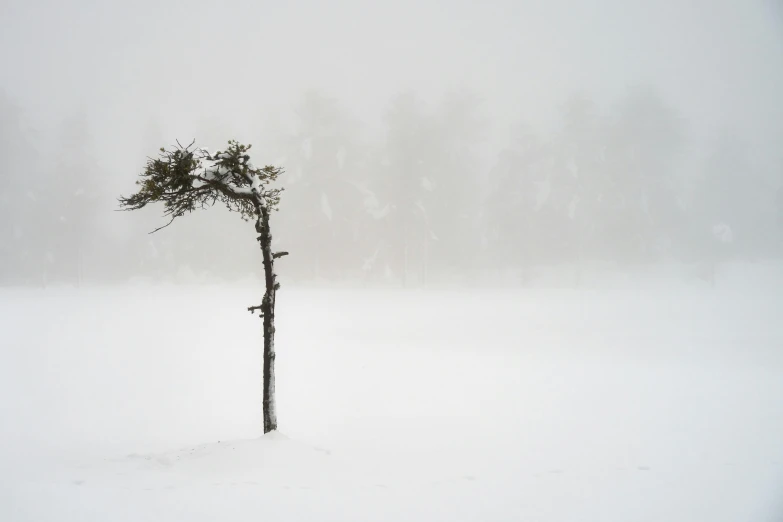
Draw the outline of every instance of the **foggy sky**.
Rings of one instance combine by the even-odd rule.
[[[684,113],[697,144],[715,127],[738,127],[754,149],[763,150],[783,139],[783,107],[778,98],[783,89],[783,22],[777,2],[702,1],[508,1],[487,3],[431,1],[367,2],[113,2],[26,2],[10,0],[0,6],[0,60],[4,66],[3,89],[45,128],[76,110],[86,110],[106,156],[125,153],[151,117],[159,121],[167,138],[192,134],[200,122],[217,117],[237,137],[251,137],[262,125],[263,110],[288,108],[305,89],[317,88],[345,100],[353,113],[373,125],[393,94],[410,89],[427,99],[452,91],[473,91],[483,97],[495,133],[504,133],[514,120],[522,119],[538,126],[550,124],[563,100],[572,92],[583,92],[598,100],[610,99],[631,85],[652,84]]]

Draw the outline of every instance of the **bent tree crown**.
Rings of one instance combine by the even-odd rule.
[[[227,150],[211,154],[204,148],[194,147],[194,142],[184,147],[178,143],[171,151],[161,147],[159,158],[150,158],[137,183],[140,187],[138,192],[126,198],[119,198],[122,210],[137,210],[152,202],[163,202],[165,207],[164,215],[172,220],[196,209],[211,206],[218,202],[225,204],[230,211],[239,212],[244,219],[248,220],[259,215],[261,205],[268,210],[276,210],[283,188],[268,188],[282,172],[282,168],[268,165],[262,168],[253,167],[248,152],[252,146],[229,140]]]

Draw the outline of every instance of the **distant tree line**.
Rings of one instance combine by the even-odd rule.
[[[303,96],[288,127],[266,118],[262,135],[251,140],[261,152],[286,170],[286,206],[276,217],[277,237],[294,255],[285,267],[286,278],[297,281],[360,281],[418,286],[449,278],[478,278],[487,273],[524,273],[537,266],[607,263],[623,265],[780,257],[783,234],[783,172],[759,165],[740,136],[725,128],[707,148],[693,145],[686,121],[654,89],[633,89],[611,106],[602,106],[581,95],[566,101],[555,129],[545,133],[520,123],[499,150],[488,150],[490,124],[477,97],[452,96],[430,105],[411,93],[390,100],[379,132],[366,129],[339,100],[313,92]],[[76,114],[45,139],[27,125],[25,116],[11,100],[0,96],[0,285],[126,281],[139,276],[163,281],[184,273],[242,278],[257,272],[259,260],[245,229],[217,208],[210,217],[195,216],[173,234],[144,235],[161,224],[155,211],[130,221],[113,213],[118,180],[107,178],[104,159],[94,146],[88,117]],[[167,140],[153,123],[144,132],[145,154],[153,155]],[[204,145],[226,135],[218,122],[207,123],[196,137]],[[126,165],[121,174],[138,169],[140,165]]]

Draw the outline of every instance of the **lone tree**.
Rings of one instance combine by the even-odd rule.
[[[137,183],[139,190],[131,196],[119,198],[121,210],[137,210],[155,202],[163,202],[165,209],[164,215],[171,218],[167,224],[149,233],[155,232],[170,225],[175,219],[200,208],[206,208],[220,201],[232,212],[238,212],[245,221],[254,221],[263,257],[265,291],[261,304],[247,308],[252,313],[258,311],[263,319],[264,347],[263,354],[263,422],[264,434],[274,430],[277,426],[275,402],[274,341],[275,328],[274,321],[276,291],[280,288],[274,269],[274,260],[288,254],[284,252],[273,253],[271,248],[270,213],[278,208],[282,188],[269,188],[284,170],[270,165],[257,169],[251,162],[248,153],[251,146],[229,141],[226,150],[210,154],[206,149],[195,147],[193,141],[186,147],[178,143],[170,150],[161,147],[158,158],[148,160],[146,166]]]

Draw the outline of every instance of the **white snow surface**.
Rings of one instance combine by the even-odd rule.
[[[715,288],[696,283],[617,285],[610,289],[416,290],[348,290],[283,288],[278,295],[277,362],[279,432],[261,438],[261,323],[244,309],[259,300],[261,286],[128,286],[112,288],[1,289],[0,298],[0,520],[6,521],[495,521],[774,521],[783,516],[783,284],[756,280],[745,273],[720,278]]]

